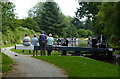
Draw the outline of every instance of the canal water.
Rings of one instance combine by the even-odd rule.
[[[68,46],[74,46],[74,47],[88,47],[87,42],[88,40],[87,39],[76,38],[77,39],[67,38],[67,39],[69,42],[68,42]],[[61,46],[64,43],[64,38],[58,38],[58,39],[55,39],[55,45]],[[58,40],[59,39],[59,40]]]
[[[69,46],[82,47],[88,47],[88,39],[81,39],[77,38],[74,42],[74,39],[73,41],[70,39],[68,39],[69,41],[68,47]]]

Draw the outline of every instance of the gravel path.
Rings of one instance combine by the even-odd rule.
[[[9,50],[12,48],[15,48],[13,47],[9,47],[5,48],[2,48],[2,52],[3,52],[9,56],[13,59],[15,63],[13,67],[15,68],[10,72],[7,74],[7,77],[67,77],[67,76],[63,70],[59,68],[52,64],[45,62],[44,61],[33,58],[29,55],[30,56],[26,55],[18,54]],[[19,56],[14,56],[17,54]]]

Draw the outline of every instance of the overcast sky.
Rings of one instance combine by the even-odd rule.
[[[28,14],[27,13],[29,9],[33,7],[36,3],[40,1],[45,1],[43,0],[9,0],[14,3],[16,7],[15,6],[16,10],[15,13],[17,13],[17,16],[20,18],[24,18],[28,16]],[[57,3],[59,6],[61,10],[64,15],[75,16],[75,13],[73,12],[76,12],[76,8],[80,6],[79,5],[77,1],[75,0],[54,0],[56,3],[57,1]]]

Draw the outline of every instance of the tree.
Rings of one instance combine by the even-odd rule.
[[[75,29],[85,29],[85,27],[84,22],[79,20],[80,19],[75,18],[72,20],[72,24],[77,28]]]
[[[32,18],[35,19],[35,20],[38,24],[41,30],[46,32],[47,34],[52,33],[54,34],[52,35],[55,35],[64,36],[63,29],[64,26],[65,28],[65,24],[63,20],[64,20],[64,16],[63,15],[60,11],[59,6],[58,7],[57,3],[53,2],[47,2],[43,3],[39,3],[34,7],[35,8],[30,11],[32,12],[29,12],[29,15],[34,17]],[[35,14],[32,14],[33,13]]]
[[[37,32],[40,32],[40,28],[38,26],[37,22],[33,19],[29,17],[25,19],[23,19],[22,24],[22,26],[31,30],[33,30]]]
[[[90,18],[94,19],[94,16],[99,12],[98,5],[101,5],[101,2],[79,2],[80,7],[77,9],[76,16],[78,19],[81,19],[85,17],[88,17],[88,20]]]
[[[80,29],[78,31],[79,37],[88,37],[92,35],[92,32],[90,30]]]
[[[40,20],[41,14],[42,10],[43,12],[44,3],[40,2],[38,2],[35,6],[28,11],[28,16],[32,18],[36,21],[37,21],[38,25],[40,25],[40,22],[41,18]]]
[[[92,20],[89,18],[88,18],[85,23],[84,28],[87,29],[92,29]]]
[[[67,27],[63,28],[65,35],[65,37],[78,37],[77,29],[75,25],[74,26],[73,21],[75,18],[69,16],[65,16],[64,20],[65,22],[65,26]]]
[[[118,42],[116,41],[120,40],[119,33],[120,35],[120,24],[119,20],[120,16],[120,2],[111,2],[113,3],[108,2],[107,3],[103,3],[101,4],[103,5],[99,6],[99,10],[100,10],[96,16],[95,19],[96,17],[95,23],[94,32],[98,34],[103,33],[105,36],[106,34],[107,39],[111,40],[113,42]]]
[[[101,5],[101,2],[79,2],[80,7],[78,8],[76,14],[76,18],[80,20],[81,19],[85,17],[87,17],[87,19],[84,26],[84,29],[91,29],[92,30],[95,25],[94,26],[95,22],[94,24],[95,19],[95,15],[99,12],[98,6]]]
[[[16,30],[14,29],[18,26],[16,26],[16,22],[14,10],[15,5],[11,2],[0,2],[0,5],[2,5],[2,30],[3,34],[7,34],[8,29],[9,29]]]

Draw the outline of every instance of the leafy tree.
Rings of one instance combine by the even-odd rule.
[[[64,20],[65,22],[65,26],[67,27],[63,28],[63,29],[66,36],[64,37],[78,37],[77,29],[73,23],[72,23],[74,19],[74,18],[69,16],[65,16]]]
[[[79,37],[88,37],[92,35],[92,32],[90,30],[80,29],[78,31]]]
[[[2,5],[2,30],[3,34],[7,34],[7,30],[10,29],[14,30],[16,28],[15,24],[16,26],[16,22],[14,10],[15,5],[11,2],[0,2],[0,5]]]
[[[84,22],[79,20],[80,19],[74,18],[71,23],[77,28],[75,29],[85,29],[85,27]]]
[[[42,18],[41,23],[41,30],[45,30],[47,34],[48,33],[53,33],[55,35],[63,36],[63,32],[64,22],[63,21],[64,17],[62,17],[62,13],[61,13],[57,4],[58,3],[52,2],[47,2],[43,4],[45,5],[44,6],[41,16],[41,20]]]
[[[99,6],[99,10],[100,10],[96,16],[95,19],[96,17],[95,23],[94,32],[98,34],[101,33],[102,33],[107,36],[107,38],[111,40],[113,42],[118,42],[116,41],[120,40],[119,33],[120,35],[120,24],[119,20],[120,16],[120,2],[111,2],[113,3],[108,2],[107,3],[103,3],[101,4],[103,5]]]
[[[33,30],[37,32],[40,32],[40,28],[38,26],[37,22],[33,19],[29,17],[25,19],[23,19],[22,24],[23,27]]]
[[[85,23],[84,26],[85,29],[92,29],[92,20],[89,18],[88,18]]]
[[[77,9],[76,16],[78,19],[81,19],[85,17],[88,17],[88,19],[91,18],[93,19],[95,15],[99,12],[98,5],[101,5],[101,2],[79,2],[80,7]]]
[[[32,18],[36,21],[40,28],[41,25],[41,21],[40,23],[41,19],[41,14],[43,10],[44,4],[45,3],[39,2],[35,5],[35,6],[28,11],[28,16]]]
[[[38,25],[43,32],[44,30],[47,34],[51,33],[56,36],[56,35],[63,36],[65,35],[63,28],[65,27],[65,22],[62,20],[64,20],[64,16],[60,11],[58,4],[54,2],[46,2],[42,3],[40,1],[37,5],[36,3],[36,6],[32,8],[29,12],[29,16],[31,16],[38,24]]]

